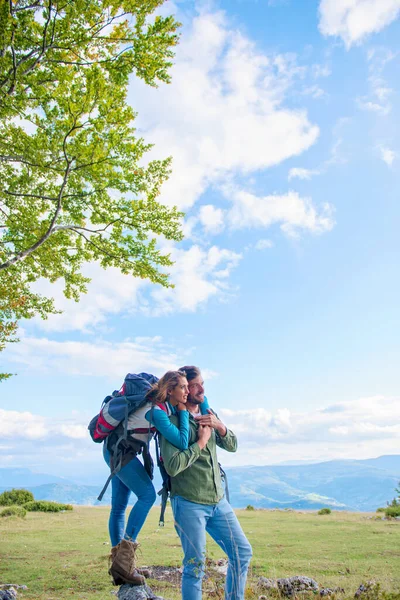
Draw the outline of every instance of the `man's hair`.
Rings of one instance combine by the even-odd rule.
[[[189,382],[195,378],[201,375],[201,372],[199,368],[195,366],[184,366],[179,369],[179,371],[182,371],[186,373],[186,377],[188,381]]]

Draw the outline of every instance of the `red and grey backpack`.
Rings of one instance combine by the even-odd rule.
[[[105,442],[111,455],[110,466],[110,475],[98,498],[100,502],[112,477],[122,468],[124,460],[129,453],[143,454],[144,465],[150,477],[153,478],[153,466],[148,446],[156,431],[145,418],[145,414],[151,407],[149,400],[146,396],[158,381],[156,376],[145,373],[127,375],[120,390],[115,391],[104,399],[99,414],[92,418],[88,426],[89,432],[93,441],[97,443]]]

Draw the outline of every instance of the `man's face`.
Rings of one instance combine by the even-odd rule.
[[[189,391],[189,395],[186,402],[197,405],[200,404],[204,401],[204,381],[201,375],[200,375],[189,381],[188,385]]]

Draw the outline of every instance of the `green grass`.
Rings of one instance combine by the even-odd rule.
[[[260,591],[252,590],[252,583],[261,575],[273,578],[297,575],[305,575],[316,579],[320,585],[328,587],[344,587],[347,597],[352,597],[359,584],[372,579],[380,583],[383,590],[400,593],[400,522],[375,520],[375,515],[342,513],[320,516],[315,513],[305,513],[270,511],[242,511],[237,513],[244,530],[253,546],[254,556],[250,573],[250,587],[247,599],[258,598]],[[53,600],[76,599],[101,600],[110,596],[112,588],[107,572],[107,560],[110,549],[107,531],[109,507],[75,507],[71,513],[28,513],[25,519],[5,518],[0,521],[0,582],[28,585],[29,591],[19,593],[18,599]],[[151,511],[140,538],[141,544],[139,558],[141,565],[181,566],[181,552],[179,540],[173,528],[172,516],[168,508],[165,529],[158,529],[159,507]],[[177,586],[150,581],[150,585],[169,600],[180,598]],[[217,560],[225,555],[210,539],[208,545],[208,556]]]

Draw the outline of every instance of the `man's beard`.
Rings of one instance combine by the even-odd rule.
[[[204,399],[199,400],[199,399],[193,397],[189,394],[187,398],[187,403],[194,405],[197,405],[195,406],[202,404],[203,400]]]

